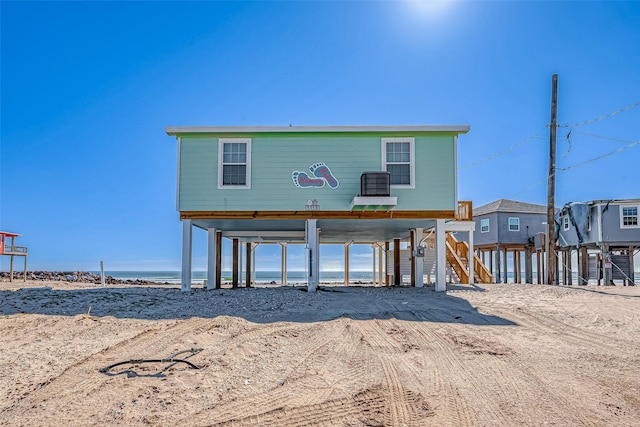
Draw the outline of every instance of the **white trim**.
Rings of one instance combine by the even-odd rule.
[[[218,138],[218,176],[217,189],[251,189],[251,138]],[[223,148],[225,143],[246,143],[246,185],[223,185]]]
[[[640,228],[640,205],[622,204],[619,205],[620,227],[621,229],[625,229]],[[623,212],[623,208],[635,208],[636,210],[636,225],[623,225],[623,221],[624,217]],[[632,215],[628,216],[632,218]]]
[[[454,206],[457,207],[458,205],[458,177],[457,156],[457,145],[458,135],[455,135],[454,138]]]
[[[508,231],[513,231],[515,232],[520,231],[520,226],[519,217],[508,217]],[[517,229],[512,229],[511,226],[511,220],[513,219],[517,220]]]
[[[169,126],[165,127],[165,132],[169,135],[174,135],[192,133],[290,133],[321,132],[443,132],[468,133],[470,129],[470,125],[418,125],[414,126],[245,126],[191,126],[179,127]]]
[[[383,171],[387,171],[386,150],[386,143],[409,143],[410,149],[410,185],[402,184],[403,185],[395,184],[391,184],[389,188],[396,189],[415,189],[415,137],[393,137],[391,138],[381,138],[381,167]]]
[[[176,211],[180,211],[180,172],[181,170],[180,163],[181,141],[181,137],[176,137],[177,141],[178,141],[177,148],[177,166],[176,189]]]
[[[490,222],[489,218],[483,218],[485,219],[480,219],[480,232],[483,233],[488,233],[490,230]],[[484,230],[483,229],[483,222],[486,221],[487,227],[486,231]]]

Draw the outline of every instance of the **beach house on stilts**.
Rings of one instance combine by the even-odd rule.
[[[633,285],[639,282],[635,272],[634,258],[640,256],[640,199],[621,199],[619,200],[596,200],[585,202],[573,202],[565,204],[556,215],[559,228],[557,243],[562,257],[563,284],[571,284],[573,275],[577,271],[578,284],[585,285],[592,279],[598,284],[611,285],[617,282],[627,285]],[[573,253],[576,253],[577,267],[572,264]]]
[[[439,292],[446,289],[445,279],[447,260],[456,264],[463,282],[472,282],[477,275],[474,271],[473,245],[465,253],[446,240],[447,227],[473,234],[470,203],[458,202],[457,195],[456,151],[458,135],[468,133],[469,125],[455,126],[201,127],[166,127],[166,133],[178,140],[177,207],[183,227],[182,290],[187,291],[191,288],[192,227],[208,231],[208,263],[207,280],[210,288],[221,287],[221,250],[223,237],[233,241],[233,287],[239,285],[239,260],[243,246],[246,251],[247,286],[251,284],[251,254],[255,244],[262,242],[283,243],[283,251],[288,241],[305,243],[306,282],[309,290],[317,289],[322,261],[319,254],[320,244],[340,243],[345,245],[345,260],[348,265],[348,247],[352,242],[371,243],[378,249],[380,284],[402,285],[403,264],[408,265],[412,286],[423,286],[426,263],[425,250],[433,250],[435,287]],[[400,248],[402,240],[410,250]],[[403,252],[409,261],[403,263]],[[388,261],[383,264],[383,251]]]

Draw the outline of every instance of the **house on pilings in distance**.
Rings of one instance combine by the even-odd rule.
[[[319,248],[322,243],[342,243],[345,248],[345,277],[348,284],[348,249],[350,243],[371,243],[374,248],[374,268],[378,264],[379,284],[401,285],[403,281],[403,253],[408,259],[411,286],[424,286],[424,272],[431,271],[426,251],[433,250],[435,288],[439,291],[445,290],[446,266],[449,261],[462,281],[472,283],[475,277],[489,277],[470,247],[446,237],[447,230],[464,231],[473,239],[473,225],[470,204],[457,201],[457,136],[468,133],[469,125],[455,126],[223,127],[166,127],[167,134],[176,137],[178,142],[177,207],[183,227],[182,287],[185,291],[191,288],[192,228],[196,227],[208,231],[208,256],[207,279],[210,288],[221,287],[221,251],[223,238],[231,239],[233,246],[232,286],[237,287],[242,276],[240,253],[246,251],[246,285],[251,286],[256,243],[280,243],[285,261],[287,243],[305,243],[305,271],[308,290],[315,290],[319,283],[319,272],[322,265]],[[403,240],[411,250],[399,248]],[[287,266],[283,260],[283,283]]]
[[[508,283],[510,263],[514,283],[534,283],[533,275],[535,259],[536,282],[540,284],[544,277],[544,270],[545,260],[544,251],[545,247],[544,243],[547,230],[547,206],[540,205],[504,199],[501,199],[473,209],[473,217],[475,222],[474,247],[476,254],[482,262],[494,276],[496,283]]]
[[[575,268],[572,264],[572,252],[577,251],[577,275],[579,284],[585,284],[591,281],[597,281],[597,284],[634,284],[636,280],[634,258],[640,257],[640,199],[626,199],[622,200],[596,200],[582,203],[576,202],[566,204],[555,216],[559,227],[557,243],[563,253],[564,279],[565,283],[570,283]]]

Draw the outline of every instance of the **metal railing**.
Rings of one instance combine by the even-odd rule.
[[[24,256],[28,255],[28,251],[27,247],[24,246],[6,245],[4,250],[4,254],[7,255],[19,255]]]

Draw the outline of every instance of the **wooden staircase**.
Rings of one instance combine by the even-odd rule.
[[[469,283],[469,272],[468,268],[469,262],[468,258],[469,248],[468,243],[463,241],[459,241],[450,233],[446,233],[446,256],[447,262],[452,268],[461,283]],[[493,277],[489,271],[476,254],[473,254],[474,276],[475,282],[484,284],[493,283]]]

